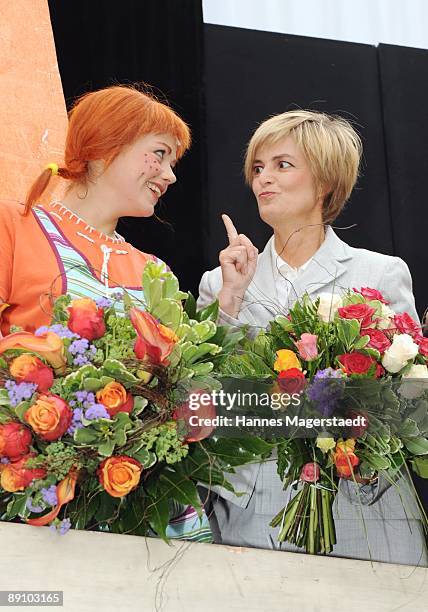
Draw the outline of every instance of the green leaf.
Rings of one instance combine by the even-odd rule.
[[[95,515],[95,519],[100,522],[103,522],[112,518],[115,514],[117,507],[120,502],[120,498],[115,498],[111,496],[106,492],[102,491],[99,495],[99,507]]]
[[[113,453],[114,448],[116,443],[114,439],[110,438],[107,439],[107,440],[102,443],[98,446],[98,453],[102,456],[106,457],[110,457]],[[126,442],[126,438],[125,436],[125,440]]]
[[[367,345],[370,340],[370,336],[366,335],[362,336],[354,343],[354,350],[362,349],[363,348]]]
[[[189,291],[187,299],[184,306],[184,310],[190,319],[196,319],[196,301],[193,295]]]
[[[87,428],[83,427],[78,429],[74,433],[74,439],[77,444],[86,445],[91,445],[95,443],[100,440],[101,436],[102,435],[92,429]]]
[[[428,440],[423,437],[416,437],[418,438],[406,439],[403,440],[405,446],[409,452],[413,455],[424,455],[428,454]]]
[[[168,543],[168,539],[166,535],[166,531],[169,520],[169,509],[168,498],[165,496],[159,496],[158,490],[154,489],[153,494],[148,496],[146,510],[145,510],[148,521],[151,527],[158,536]]]
[[[10,400],[8,392],[6,389],[0,389],[0,406],[10,406]]]
[[[424,456],[425,457],[417,457],[412,460],[410,460],[413,470],[419,477],[423,478],[428,479],[428,457]]]
[[[140,396],[134,396],[134,406],[132,411],[132,415],[135,416],[139,415],[146,407],[148,403],[147,399]]]
[[[337,326],[338,336],[348,350],[350,349],[353,343],[360,334],[360,322],[354,319],[349,320],[345,319],[339,319]]]
[[[19,515],[25,514],[27,498],[28,497],[26,493],[14,493],[14,499],[8,504],[7,511],[8,518],[12,519]]]
[[[25,422],[24,417],[24,416],[26,412],[30,407],[31,403],[28,401],[21,401],[14,409],[15,413],[19,419],[23,422]]]
[[[103,387],[101,380],[95,378],[87,377],[83,382],[83,386],[84,390],[92,392],[96,392]]]
[[[176,500],[180,503],[193,506],[200,517],[202,513],[201,504],[195,483],[190,480],[180,469],[180,464],[176,464],[174,467],[170,466],[166,468],[161,474],[160,481],[164,484],[168,485],[168,497]]]
[[[219,304],[217,299],[216,301],[212,303],[197,313],[197,318],[201,321],[209,320],[215,322],[217,321],[219,312]]]

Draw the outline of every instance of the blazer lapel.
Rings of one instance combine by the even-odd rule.
[[[326,237],[323,243],[313,257],[311,262],[294,284],[298,298],[302,297],[306,293],[312,295],[320,293],[321,289],[325,288],[333,292],[340,293],[342,289],[346,288],[341,285],[341,277],[348,271],[349,265],[344,264],[352,258],[352,249],[336,235],[331,226],[327,227]]]

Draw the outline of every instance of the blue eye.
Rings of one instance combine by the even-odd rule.
[[[164,149],[161,149],[154,151],[155,154],[159,156],[161,160],[162,160],[166,152]]]

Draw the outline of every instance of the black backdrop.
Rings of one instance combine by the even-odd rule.
[[[172,225],[163,224],[155,219],[123,219],[118,229],[134,246],[146,252],[153,253],[168,263],[180,279],[181,287],[195,291],[204,269],[201,228],[205,205],[205,151],[203,131],[203,92],[201,86],[203,62],[203,27],[201,2],[193,0],[158,0],[154,1],[134,0],[109,1],[101,0],[75,0],[68,2],[48,0],[60,72],[66,101],[69,107],[75,97],[85,92],[118,83],[146,82],[156,87],[153,93],[166,96],[171,105],[192,128],[193,148],[177,166],[177,183],[169,190],[164,202],[157,206],[157,215]]]

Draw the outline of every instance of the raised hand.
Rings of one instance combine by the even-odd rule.
[[[232,316],[236,317],[240,310],[244,294],[254,275],[257,265],[258,251],[246,235],[238,233],[232,221],[228,215],[223,214],[222,219],[225,226],[229,244],[225,249],[220,252],[219,258],[223,279],[223,286],[218,296],[221,309]]]

